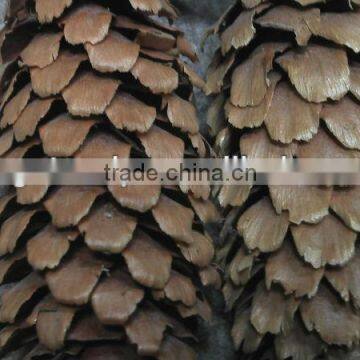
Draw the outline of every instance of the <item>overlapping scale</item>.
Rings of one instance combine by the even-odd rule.
[[[218,250],[217,257],[225,272],[223,288],[227,310],[232,313],[232,337],[240,358],[259,359],[320,359],[328,353],[338,358],[357,357],[356,344],[360,342],[358,306],[358,271],[359,194],[358,187],[285,186],[224,186],[219,190],[218,200],[227,218],[221,234],[223,244]],[[279,158],[283,156],[305,158],[358,158],[359,75],[357,59],[359,50],[360,28],[358,3],[310,0],[284,1],[243,1],[235,2],[213,28],[213,32],[218,33],[221,44],[208,71],[207,93],[215,96],[208,123],[217,137],[214,141],[222,155],[238,155],[253,158]],[[222,106],[225,110],[226,122],[217,121]],[[335,346],[343,346],[341,352]]]
[[[150,356],[160,359],[196,359],[195,321],[199,316],[209,320],[211,311],[203,290],[204,286],[219,286],[219,274],[212,264],[215,249],[204,225],[219,221],[219,214],[209,200],[210,190],[193,187],[126,186],[110,184],[106,186],[66,186],[28,185],[6,195],[0,200],[0,281],[0,320],[4,325],[0,332],[1,357],[19,353],[28,360],[44,356],[53,359],[64,356],[73,356],[80,359],[118,358],[135,359]],[[37,0],[26,9],[35,10],[31,15],[36,25],[33,33],[19,35],[25,39],[15,51],[2,47],[2,57],[16,60],[5,73],[1,83],[0,152],[5,158],[42,157],[107,158],[115,156],[126,159],[132,157],[183,158],[185,154],[196,157],[206,155],[207,148],[200,134],[196,111],[191,101],[194,83],[203,88],[204,83],[179,56],[183,54],[195,60],[196,55],[180,30],[153,15],[175,18],[178,11],[166,0],[140,1],[136,0],[92,2]],[[27,2],[23,0],[20,7],[10,16],[16,16]],[[9,25],[8,34],[22,29]]]

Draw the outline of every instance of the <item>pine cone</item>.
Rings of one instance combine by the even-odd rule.
[[[151,186],[54,186],[37,185],[14,189],[1,199],[0,262],[1,293],[0,322],[4,324],[0,334],[1,356],[22,359],[44,358],[129,359],[151,356],[160,359],[195,359],[195,326],[199,316],[208,321],[212,312],[203,292],[203,287],[219,282],[219,276],[211,266],[214,251],[212,242],[205,232],[204,224],[218,220],[218,214],[209,199],[210,189]],[[3,60],[1,87],[0,152],[6,158],[60,157],[91,158],[133,157],[180,158],[187,156],[205,156],[209,149],[200,134],[195,109],[190,101],[194,85],[203,86],[202,81],[180,58],[180,54],[197,59],[181,31],[152,15],[175,18],[178,11],[166,0],[103,1],[100,6],[90,1],[55,0],[10,1],[6,27],[2,33],[1,56]]]
[[[356,358],[360,336],[359,296],[360,292],[360,250],[355,243],[360,229],[360,189],[356,187],[274,186],[223,186],[219,192],[218,199],[227,216],[222,234],[223,246],[217,253],[218,261],[225,269],[225,283],[223,289],[228,311],[233,315],[232,337],[237,350],[241,349],[243,358],[312,360],[320,357],[327,351],[341,358]],[[230,8],[212,30],[220,35],[221,45],[209,70],[206,92],[217,96],[209,112],[209,122],[213,134],[218,134],[215,144],[220,154],[245,156],[252,158],[298,157],[303,158],[358,158],[360,147],[359,65],[356,61],[360,46],[360,14],[357,1],[281,1],[241,0]]]

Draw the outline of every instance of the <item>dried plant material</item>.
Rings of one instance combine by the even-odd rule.
[[[174,34],[181,34],[182,32],[176,27],[160,20],[159,22],[159,18],[146,16],[146,23],[137,21],[136,19],[120,14],[115,17],[114,27],[122,29],[135,30],[141,32],[156,31],[156,29],[169,33]]]
[[[257,288],[253,299],[250,319],[252,324],[260,334],[267,334],[265,333],[277,334],[288,331],[291,327],[294,320],[294,316],[300,303],[301,302],[292,297],[287,298],[279,291],[274,290],[268,291],[263,283],[260,283]]]
[[[20,55],[22,50],[28,45],[35,33],[36,29],[33,22],[28,18],[29,14],[25,8],[24,0],[21,0],[23,4],[23,11],[25,14],[25,18],[21,19],[11,15],[10,13],[6,14],[6,8],[11,6],[16,3],[6,1],[2,7],[1,13],[0,40],[1,49],[0,54],[0,59],[3,66],[1,70],[1,74],[6,73],[6,69],[9,68],[16,62]]]
[[[141,133],[147,132],[152,126],[156,118],[156,108],[147,105],[131,95],[123,92],[120,92],[115,96],[110,105],[106,110],[106,114],[115,127],[119,129],[125,129],[129,131],[138,131]]]
[[[132,277],[139,283],[147,287],[160,290],[164,288],[170,277],[170,274],[172,259],[171,253],[149,237],[149,236],[144,233],[138,231],[129,245],[123,252],[124,257]]]
[[[29,300],[33,303],[35,299],[35,303],[31,312],[20,324],[20,328],[25,329],[31,327],[35,325],[37,321],[39,312],[42,306],[47,304],[52,299],[51,295],[48,294],[44,297],[42,297],[43,292],[44,291],[40,290],[40,294],[37,294],[34,299]],[[40,295],[41,300],[39,302],[37,298],[37,297]],[[26,310],[26,305],[25,308]]]
[[[79,230],[84,234],[85,242],[89,248],[95,251],[116,254],[122,252],[131,240],[137,224],[137,220],[130,216],[119,211],[115,206],[110,203],[106,203],[94,209],[79,225]]]
[[[232,75],[232,82],[230,99],[232,104],[239,107],[256,106],[262,102],[270,85],[270,79],[268,78],[268,74],[273,66],[273,60],[276,53],[281,53],[286,50],[289,45],[286,43],[267,43],[260,46],[251,54],[249,58],[238,66],[234,71]]]
[[[62,228],[77,225],[83,217],[87,215],[96,199],[105,192],[105,189],[101,187],[91,186],[65,186],[59,188],[48,197],[44,202],[44,206],[51,215],[53,224],[58,227]]]
[[[121,141],[115,136],[108,133],[98,132],[93,135],[87,138],[79,150],[76,152],[75,157],[78,158],[84,158],[91,159],[89,158],[107,159],[112,158],[116,156],[121,159],[128,159],[130,156],[131,146],[128,144]]]
[[[39,312],[36,324],[36,329],[39,342],[47,348],[54,351],[61,349],[64,345],[66,336],[77,310],[78,309],[59,304],[51,299],[48,303],[43,305]]]
[[[342,268],[331,268],[327,269],[325,275],[327,279],[334,288],[346,302],[349,302],[351,298],[351,301],[358,310],[360,306],[360,253],[358,249],[357,249],[353,258]]]
[[[233,206],[233,207],[237,206],[241,206],[245,203],[249,196],[252,187],[249,185],[232,186],[228,185],[223,185],[218,196],[218,200],[220,204],[222,207],[226,207],[229,205]]]
[[[108,187],[110,192],[116,200],[122,206],[142,213],[146,212],[155,206],[158,202],[160,197],[161,191],[161,186],[157,185],[143,185],[145,186],[138,185],[134,186],[130,185],[125,187],[118,185],[112,185]]]
[[[0,255],[4,255],[8,253],[13,253],[17,245],[17,242],[22,234],[24,233],[28,226],[32,218],[37,212],[37,210],[25,210],[23,209],[13,215],[4,222],[1,227],[0,234]]]
[[[280,65],[288,74],[291,81],[301,96],[308,101],[317,103],[324,102],[329,98],[333,100],[338,100],[344,96],[350,89],[350,73],[347,56],[344,50],[315,45],[311,45],[300,51],[290,51],[280,57],[276,60]]]
[[[85,72],[76,78],[63,92],[63,97],[68,107],[69,112],[74,115],[84,116],[88,116],[92,114],[102,114],[115,96],[116,91],[120,83],[118,80],[107,78],[105,78],[95,75],[91,72]]]
[[[98,43],[104,39],[108,33],[112,18],[112,14],[106,9],[100,6],[93,4],[89,5],[84,5],[76,9],[72,12],[63,20],[64,26],[64,35],[67,42],[73,45],[89,43],[94,44]]]
[[[14,141],[14,133],[13,128],[9,128],[3,132],[0,136],[0,156],[4,155],[12,146]]]
[[[259,129],[244,135],[240,137],[240,146],[241,154],[250,158],[280,158],[284,156],[291,158],[296,154],[297,147],[297,143],[292,143],[288,145],[284,144],[278,143],[271,141],[267,132],[263,127]]]
[[[184,141],[180,138],[156,126],[152,126],[152,127],[147,133],[139,135],[139,139],[144,147],[147,157],[153,158],[182,159],[184,156],[185,146]]]
[[[43,34],[39,34],[34,37],[30,43],[21,53],[21,57],[23,62],[30,67],[36,67],[43,68],[53,63],[57,58],[59,53],[61,38],[62,40],[63,34],[61,33],[45,33]]]
[[[2,194],[0,197],[0,214],[2,217],[3,213],[9,204],[14,198],[15,196],[14,192],[10,191],[5,194]]]
[[[208,266],[200,271],[200,273],[199,273],[202,285],[206,287],[212,287],[216,289],[216,290],[220,290],[222,285],[222,281],[220,273],[218,272],[214,266]]]
[[[196,305],[193,307],[187,307],[182,304],[178,304],[177,307],[178,312],[182,318],[186,319],[195,316],[199,316],[205,321],[208,323],[212,321],[212,312],[211,307],[208,301],[206,300],[202,301],[198,297]],[[197,340],[195,336],[190,332],[186,330],[182,334],[176,335],[178,336],[182,335],[183,338],[191,338],[195,340]]]
[[[334,190],[332,195],[331,202],[331,208],[345,223],[347,225],[356,232],[360,232],[360,207],[359,209],[360,201],[360,188],[356,186],[348,189],[344,189]]]
[[[2,328],[0,332],[0,345],[2,348],[6,346],[13,338],[18,333],[19,329],[20,328],[16,325],[7,325]]]
[[[45,153],[49,156],[58,157],[65,157],[73,155],[78,150],[85,140],[92,127],[96,124],[96,121],[91,119],[81,120],[75,120],[70,117],[69,114],[63,114],[41,127],[39,131]]]
[[[317,223],[327,215],[330,203],[332,192],[331,188],[322,188],[315,186],[269,186],[272,201],[277,213],[280,213],[285,210],[289,211],[289,217],[290,221],[296,224],[300,224],[302,222]]]
[[[229,18],[230,14],[236,9],[237,4],[235,3],[230,5],[226,8],[226,9],[221,15],[216,22],[211,28],[207,30],[206,34],[206,38],[207,37],[213,34],[218,34],[221,32],[220,31]]]
[[[26,260],[26,251],[22,250],[18,252],[8,256],[4,257],[0,260],[0,283],[3,284],[8,274],[11,273],[14,268],[16,269],[16,267],[24,261]]]
[[[13,127],[16,141],[20,142],[25,141],[26,137],[33,136],[35,132],[40,121],[46,116],[50,109],[55,99],[46,99],[42,100],[36,99],[28,104],[21,114],[16,122]]]
[[[172,19],[175,19],[177,16],[177,9],[171,4],[169,0],[129,0],[131,5],[135,10],[139,10],[145,12],[146,12],[157,15],[163,15]]]
[[[144,86],[150,89],[153,93],[158,94],[169,94],[175,90],[178,87],[179,81],[178,73],[168,65],[161,64],[144,58],[138,58],[137,62],[131,70],[132,75]]]
[[[58,267],[55,270],[49,271],[45,274],[46,281],[52,294],[56,300],[64,304],[73,305],[83,305],[88,303],[90,296],[96,285],[102,273],[105,269],[105,265],[103,261],[96,259],[92,253],[87,249],[83,248],[74,253],[71,258],[64,262]]]
[[[225,93],[221,93],[214,97],[209,105],[206,115],[206,124],[208,125],[209,129],[210,136],[215,137],[226,125],[224,114],[224,103],[227,108],[227,106],[225,103]],[[230,112],[228,109],[228,113]]]
[[[161,9],[160,15],[163,15],[173,20],[174,20],[178,17],[179,13],[177,8],[171,4],[170,0],[161,0],[162,4],[162,11]],[[170,30],[173,29],[171,26],[167,28]],[[357,1],[359,0],[355,0],[353,1]]]
[[[14,74],[12,78],[8,81],[6,90],[2,88],[3,86],[6,75],[6,72],[2,73],[2,77],[1,86],[0,97],[1,101],[0,104],[0,108],[3,108],[4,106],[13,94],[16,85],[19,79],[24,73],[24,69],[21,69]],[[5,69],[4,71],[6,71],[6,66]]]
[[[135,30],[140,31],[143,27],[147,28],[147,25],[144,24],[139,22],[134,19],[129,17],[122,14],[118,14],[118,15],[114,17],[114,27],[116,28],[130,30]]]
[[[167,321],[170,332],[175,336],[181,339],[190,339],[196,341],[197,341],[197,337],[193,334],[192,330],[189,330],[181,320],[179,321],[176,317],[172,317],[168,314],[164,312],[163,313],[163,314]],[[209,307],[209,306],[208,302],[206,305],[199,305],[198,308],[203,307]],[[199,300],[198,303],[205,304],[205,301],[203,302]],[[199,315],[202,317],[200,314],[201,311],[199,311]]]
[[[139,310],[125,326],[126,333],[132,343],[137,345],[138,354],[142,356],[152,356],[157,354],[160,349],[161,343],[166,329],[169,324],[167,317],[161,312],[155,308],[151,307]]]
[[[264,98],[259,105],[255,106],[248,106],[243,108],[235,106],[228,100],[225,106],[225,113],[228,120],[230,124],[239,129],[247,127],[249,128],[260,127],[267,116],[272,100],[275,88],[277,84],[281,77],[278,73],[269,73],[269,79],[270,85],[267,90],[266,94]]]
[[[320,127],[317,134],[314,137],[309,143],[303,143],[299,145],[297,154],[299,158],[356,158],[360,157],[360,152],[358,151],[348,149],[342,146],[331,136],[323,129]]]
[[[25,157],[29,151],[38,146],[41,144],[40,140],[36,138],[35,138],[23,143],[11,150],[3,156],[6,158],[11,159],[15,158],[17,159]]]
[[[119,33],[112,31],[110,31],[106,38],[102,41],[94,45],[90,43],[86,43],[85,46],[87,52],[93,68],[101,72],[112,72],[116,71],[123,72],[128,72],[135,64],[138,58],[140,49],[139,45],[130,41],[125,37]]]
[[[138,305],[142,300],[144,296],[144,291],[133,281],[129,275],[120,272],[116,272],[107,278],[98,285],[93,294],[91,300],[92,306],[96,315],[103,324],[108,325],[124,325],[135,311]]]
[[[348,148],[360,150],[360,106],[348,96],[346,96],[337,103],[324,105],[321,115],[325,122],[328,128],[341,143]]]
[[[195,306],[197,300],[196,293],[196,289],[189,278],[175,271],[172,271],[170,278],[164,289],[165,294],[168,299],[174,302],[182,302],[186,306],[190,307]]]
[[[94,314],[86,315],[76,321],[68,334],[67,339],[68,341],[87,342],[114,341],[120,341],[125,339],[124,333],[115,328],[105,327]]]
[[[317,104],[309,103],[301,98],[296,91],[291,88],[287,82],[281,82],[276,88],[268,111],[265,117],[265,124],[272,140],[287,144],[292,142],[295,140],[309,141],[318,131],[321,105]]]
[[[258,202],[247,210],[241,217],[237,225],[237,229],[239,233],[244,239],[246,246],[251,250],[259,249],[262,252],[272,252],[280,248],[283,242],[289,226],[288,214],[284,213],[277,215],[269,199],[268,198],[264,198]]]
[[[35,9],[38,16],[39,23],[48,23],[52,22],[55,18],[59,18],[63,13],[65,9],[71,6],[73,0],[59,0],[54,3],[52,0],[35,0]]]
[[[157,28],[149,27],[145,26],[141,26],[135,40],[137,44],[138,44],[143,48],[151,49],[159,52],[160,53],[164,53],[168,52],[175,47],[176,43],[176,38],[172,35],[166,32],[164,32]]]
[[[189,195],[189,200],[196,214],[204,224],[215,223],[221,219],[221,216],[217,208],[214,203],[210,200],[205,200],[197,198],[196,199],[193,195]]]
[[[223,294],[226,306],[225,309],[226,312],[232,311],[235,305],[235,304],[240,297],[244,291],[244,287],[233,286],[232,282],[225,282],[225,283],[222,289],[222,294]]]
[[[207,321],[211,320],[211,309],[204,286],[221,286],[220,275],[212,264],[214,249],[211,238],[203,235],[217,224],[202,224],[201,218],[213,223],[220,220],[219,212],[210,200],[210,186],[192,186],[185,183],[176,187],[156,185],[137,186],[136,181],[126,181],[117,168],[107,173],[107,186],[64,186],[32,185],[13,190],[10,200],[0,200],[0,257],[3,237],[5,257],[0,259],[0,282],[4,281],[8,289],[15,287],[32,270],[42,278],[43,286],[21,304],[13,323],[0,332],[2,354],[26,359],[65,356],[84,360],[150,357],[162,359],[195,359],[197,354],[192,348],[197,339],[187,327],[200,317]],[[172,18],[177,15],[169,0],[158,0],[158,13],[131,8],[136,3],[146,7],[154,0],[133,0],[119,4],[85,0],[59,0],[53,5],[47,0],[14,0],[16,4],[7,22],[11,31],[2,50],[3,58],[15,57],[21,59],[0,70],[0,102],[8,106],[25,85],[29,88],[27,98],[18,104],[0,132],[0,154],[2,143],[4,158],[37,157],[43,155],[56,158],[93,159],[121,158],[130,163],[133,157],[159,157],[177,159],[192,156],[215,155],[199,132],[192,94],[193,83],[203,87],[203,81],[180,59],[183,55],[195,60],[196,55],[182,31],[150,14]],[[46,36],[59,31],[59,47],[48,65],[26,65],[18,54],[35,35]],[[159,224],[152,214],[162,205],[162,190],[177,202],[176,217],[161,213]],[[27,222],[13,217],[19,212],[34,210],[34,214]],[[25,342],[13,351],[13,342],[23,336]],[[36,60],[47,59],[49,47]],[[15,221],[5,234],[7,219]],[[143,312],[157,314],[142,317]],[[185,214],[183,221],[178,225],[181,214]],[[16,293],[12,298],[16,302],[19,297]],[[0,296],[6,292],[2,286]]]
[[[324,274],[324,269],[315,269],[309,265],[305,264],[301,258],[299,258],[292,246],[288,242],[282,246],[280,250],[271,256],[268,260],[265,267],[266,277],[266,285],[269,290],[271,287],[272,283],[279,283],[284,289],[286,295],[294,294],[295,297],[301,297],[306,296],[310,298],[316,294],[321,280]]]
[[[207,75],[207,79],[205,87],[205,94],[208,95],[216,94],[220,93],[224,84],[224,80],[228,72],[234,63],[235,61],[235,54],[231,53],[226,57],[224,61],[219,61],[214,64],[209,70]]]
[[[163,5],[162,4],[161,0],[152,0],[148,1],[144,0],[129,0],[130,3],[132,7],[136,10],[138,10],[155,14],[158,14],[161,10]]]
[[[308,331],[316,330],[324,341],[330,345],[344,345],[351,347],[354,343],[358,343],[360,335],[360,318],[352,311],[351,307],[340,302],[336,297],[326,286],[322,285],[319,290],[316,296],[310,300],[307,300],[302,303],[300,309],[303,320]]]
[[[237,286],[244,285],[250,280],[251,276],[251,272],[253,267],[255,255],[248,252],[244,245],[238,251],[233,259],[230,263],[228,267],[227,272],[233,284]]]
[[[32,273],[27,276],[12,286],[4,292],[1,296],[0,317],[0,321],[3,323],[14,323],[16,317],[20,310],[23,305],[33,297],[38,290],[45,286],[44,280],[37,273]]]
[[[59,94],[70,82],[74,76],[81,62],[86,61],[86,56],[82,54],[74,54],[66,50],[61,52],[56,60],[52,64],[41,69],[42,68],[35,67],[30,69],[31,81],[34,92],[41,97],[47,97],[51,95]]]
[[[228,126],[221,130],[216,137],[214,148],[215,153],[216,153],[220,156],[225,156],[231,151],[234,135],[232,132],[230,127]]]
[[[176,95],[167,96],[164,100],[167,104],[167,114],[169,119],[173,126],[179,128],[184,132],[188,132],[192,134],[195,134],[199,132],[199,128],[196,110],[195,106],[190,102],[183,99]]]
[[[30,83],[21,89],[6,105],[3,110],[3,114],[0,123],[0,127],[3,128],[9,125],[14,124],[26,106],[30,99],[32,89]]]
[[[186,244],[190,244],[193,242],[192,235],[192,225],[194,218],[194,214],[192,210],[165,196],[166,195],[161,195],[160,199],[156,206],[152,209],[152,213],[156,221],[160,227],[163,232],[171,237],[176,241],[182,242]]]
[[[140,52],[141,54],[153,60],[157,60],[161,62],[172,62],[176,60],[176,58],[172,55],[160,51],[142,48],[141,47]]]
[[[44,297],[42,296],[44,292],[42,288],[41,287],[39,294],[35,294],[35,298],[30,300],[30,303],[34,303],[33,308],[30,314],[28,316],[28,313],[26,317],[20,324],[20,328],[25,329],[31,327],[35,325],[38,318],[38,315],[39,311],[43,305],[47,304],[51,298],[49,294]],[[26,310],[27,305],[25,305],[25,309],[23,310]],[[40,302],[38,297],[42,298],[41,299]],[[21,314],[19,317],[22,318]],[[45,286],[45,282],[43,281],[44,282],[44,286]]]
[[[192,45],[185,36],[181,34],[182,35],[178,35],[176,42],[176,46],[180,53],[182,55],[189,58],[193,63],[197,62],[199,59]]]
[[[178,244],[179,247],[186,260],[195,265],[201,268],[204,268],[210,265],[214,256],[214,248],[210,239],[206,236],[196,231],[193,231],[192,236],[192,243],[188,245],[184,245]]]
[[[190,82],[193,86],[198,88],[202,90],[203,91],[205,91],[205,82],[202,77],[199,76],[189,65],[184,62],[183,62],[180,60],[177,61],[184,74],[187,76]]]
[[[291,31],[295,33],[297,43],[301,46],[306,46],[312,34],[310,28],[320,23],[320,9],[301,10],[284,5],[280,5],[273,8],[264,15],[257,19],[256,18],[256,23],[264,27]]]
[[[360,18],[360,13],[357,11],[347,11],[349,12],[335,13],[330,12],[322,13],[321,16],[320,21],[308,23],[310,29],[314,35],[320,36],[341,45],[345,45],[357,53],[360,51],[360,30],[359,26]]]
[[[179,185],[180,190],[184,193],[187,194],[191,195],[198,199],[208,200],[209,199],[211,190],[210,185],[206,184],[206,182],[205,181],[203,185],[189,185],[185,183],[185,185],[182,181]],[[199,175],[195,172],[195,176]]]
[[[233,326],[231,330],[231,336],[236,350],[238,351],[243,343],[242,349],[245,354],[255,352],[258,348],[263,338],[263,336],[258,333],[253,326],[250,321],[250,310],[244,311],[237,311],[235,315],[235,320]]]
[[[199,300],[201,299],[197,299],[197,301],[196,305],[192,307],[188,307],[182,304],[177,304],[177,309],[181,317],[186,319],[195,316],[200,316],[204,321],[209,322],[211,321],[212,317],[212,313],[211,308],[209,304],[206,300],[204,301]],[[192,334],[187,332],[184,336],[189,338],[194,336]]]
[[[163,62],[171,62],[175,61],[175,57],[166,53],[160,51],[141,48],[140,53],[145,56],[152,59],[153,60],[155,60]]]
[[[200,133],[199,133],[192,135],[193,134],[188,134],[190,140],[192,145],[197,152],[200,157],[206,157],[207,151],[208,151],[207,147],[205,143],[206,141],[202,136]]]
[[[37,270],[52,269],[58,266],[61,260],[69,250],[70,246],[70,242],[75,240],[78,235],[78,231],[58,231],[53,225],[48,225],[41,231],[27,242],[27,260],[33,268]]]
[[[17,201],[20,204],[24,205],[33,204],[39,202],[46,194],[48,189],[48,185],[25,185],[24,187],[18,188],[16,189]]]
[[[359,100],[360,100],[360,65],[358,64],[354,65],[350,68],[350,77],[351,81],[350,90],[353,95]]]
[[[183,342],[182,342],[175,337],[170,336],[166,336],[166,337],[162,342],[160,349],[157,356],[157,359],[162,360],[179,360],[183,359],[192,360],[196,360],[197,356],[195,352],[190,346]]]
[[[298,251],[305,261],[309,263],[315,268],[319,268],[328,264],[331,265],[344,265],[351,259],[354,254],[357,234],[346,227],[338,219],[331,215],[327,215],[320,223],[315,225],[311,224],[303,224],[291,227],[291,231]]]
[[[296,360],[311,359],[315,359],[323,353],[325,347],[323,342],[319,338],[316,334],[312,333],[307,333],[303,325],[300,321],[296,320],[294,325],[286,334],[282,333],[275,338],[275,346],[276,354],[279,359],[284,360],[290,358]]]
[[[83,317],[80,317],[71,328],[67,336],[67,341],[75,341],[83,343],[86,342],[117,341],[121,341],[125,339],[124,332],[120,329],[105,327],[99,320],[95,315],[83,315]],[[75,351],[81,351],[80,349]]]
[[[253,24],[253,19],[255,14],[255,10],[246,10],[241,12],[234,22],[221,34],[221,46],[222,54],[225,55],[233,48],[238,49],[245,46],[249,44],[253,38],[256,32],[256,30]]]

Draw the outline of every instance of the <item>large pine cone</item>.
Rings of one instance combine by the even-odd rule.
[[[226,210],[227,218],[223,233],[224,246],[218,251],[218,260],[224,267],[226,279],[223,291],[228,309],[233,315],[232,336],[237,349],[255,359],[288,358],[307,360],[318,358],[329,350],[332,358],[357,358],[359,351],[356,347],[360,340],[360,250],[356,245],[360,224],[360,188],[273,186],[265,187],[231,186],[222,188],[219,193],[219,202]],[[297,157],[310,158],[358,158],[360,147],[360,68],[357,62],[360,45],[360,14],[357,1],[322,1],[312,0],[280,1],[243,0],[237,2],[219,21],[213,30],[220,35],[221,46],[210,68],[206,88],[208,94],[218,94],[209,112],[209,121],[214,134],[218,134],[216,144],[220,154],[245,156],[251,158]],[[220,116],[224,108],[225,119]]]
[[[1,356],[21,359],[45,358],[130,359],[150,356],[160,359],[193,359],[197,355],[193,347],[196,342],[195,327],[198,316],[208,320],[212,312],[203,294],[203,285],[219,283],[218,275],[211,265],[214,252],[212,241],[205,233],[204,224],[218,220],[216,210],[209,200],[209,189],[150,186],[92,186],[51,187],[43,186],[27,186],[12,191],[1,199],[0,262],[1,297],[0,320],[4,325],[0,333]],[[10,1],[6,28],[2,32],[1,55],[4,63],[1,85],[0,153],[5,158],[39,157],[112,158],[147,157],[182,158],[186,156],[205,156],[208,149],[199,132],[195,108],[190,101],[194,84],[202,86],[201,79],[179,58],[180,54],[197,59],[180,30],[151,15],[174,17],[178,14],[167,0],[91,1],[54,0]]]

